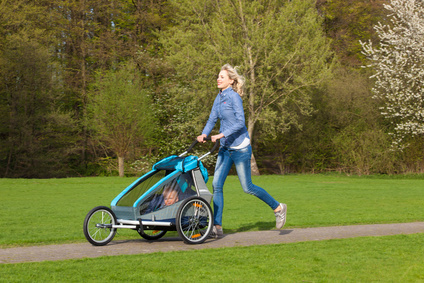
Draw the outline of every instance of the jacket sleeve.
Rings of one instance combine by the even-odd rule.
[[[214,127],[218,119],[218,109],[219,97],[219,93],[215,100],[208,120],[202,132],[202,134],[204,134],[208,137]]]

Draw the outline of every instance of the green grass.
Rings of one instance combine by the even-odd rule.
[[[424,221],[424,176],[382,177],[364,177],[336,175],[293,175],[281,176],[274,175],[254,177],[254,183],[264,188],[278,200],[288,204],[288,217],[286,228],[382,223]],[[135,178],[103,177],[93,178],[43,179],[0,179],[0,196],[2,203],[0,207],[0,247],[7,247],[21,245],[33,245],[85,241],[82,230],[83,221],[88,211],[99,204],[109,206],[114,197],[135,180]],[[226,233],[274,229],[275,217],[270,208],[254,197],[243,193],[236,176],[229,176],[224,189],[225,203],[223,225]],[[132,238],[140,238],[135,231],[120,229],[115,239]],[[211,187],[211,179],[207,185]]]
[[[217,249],[121,256],[51,262],[8,264],[0,265],[0,281],[5,282],[194,282],[198,281],[207,282],[424,282],[424,234],[378,237],[368,237],[348,239],[248,247],[226,248]]]
[[[274,281],[295,282],[424,282],[424,234],[377,237],[367,237],[261,246],[227,248],[106,257],[48,262],[9,264],[0,264],[0,282],[181,282],[203,281],[210,282],[270,282]],[[424,221],[424,175],[389,177],[385,176],[355,177],[336,175],[289,175],[285,176],[266,176],[254,177],[254,183],[263,187],[277,199],[288,204],[288,215],[287,228]],[[85,241],[82,231],[84,217],[91,208],[100,205],[109,205],[113,198],[135,179],[132,178],[104,177],[39,180],[0,179],[0,198],[2,202],[0,209],[0,245],[4,248],[20,245],[34,245]],[[270,208],[255,198],[243,193],[236,176],[229,176],[225,189],[224,229],[225,233],[273,229],[275,220]],[[121,229],[116,239],[139,238],[137,232]]]

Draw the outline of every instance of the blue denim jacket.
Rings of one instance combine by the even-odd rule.
[[[202,132],[204,134],[209,135],[214,127],[218,119],[220,120],[220,133],[224,134],[224,138],[220,139],[221,146],[230,147],[234,147],[240,145],[246,137],[249,138],[248,132],[245,123],[245,119],[243,106],[241,97],[230,87],[218,94],[215,100],[208,120]]]

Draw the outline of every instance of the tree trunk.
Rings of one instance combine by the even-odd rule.
[[[119,173],[119,177],[124,177],[124,157],[120,156],[118,156],[118,161]]]
[[[251,162],[251,174],[257,176],[261,175],[260,174],[253,152],[252,151]]]
[[[250,88],[248,99],[248,111],[249,111],[247,127],[248,129],[248,133],[250,137],[251,141],[252,144],[253,140],[253,133],[255,124],[255,120],[254,101],[255,96],[254,92]],[[251,85],[255,85],[255,73],[253,61],[250,48],[248,48],[249,59],[250,71],[250,81]],[[252,150],[251,163],[251,174],[256,176],[260,175],[260,173]]]
[[[252,151],[251,162],[251,174],[254,175],[259,176],[260,174],[253,152]],[[253,136],[254,123],[253,119],[250,114],[248,120],[248,132],[251,139],[251,144],[253,140],[252,136]]]

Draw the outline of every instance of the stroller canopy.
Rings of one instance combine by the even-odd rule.
[[[153,165],[153,170],[168,170],[172,171],[176,170],[184,173],[199,167],[203,177],[206,184],[208,180],[208,174],[206,169],[203,165],[201,161],[199,161],[197,156],[177,157],[179,156],[173,155],[165,158]]]

